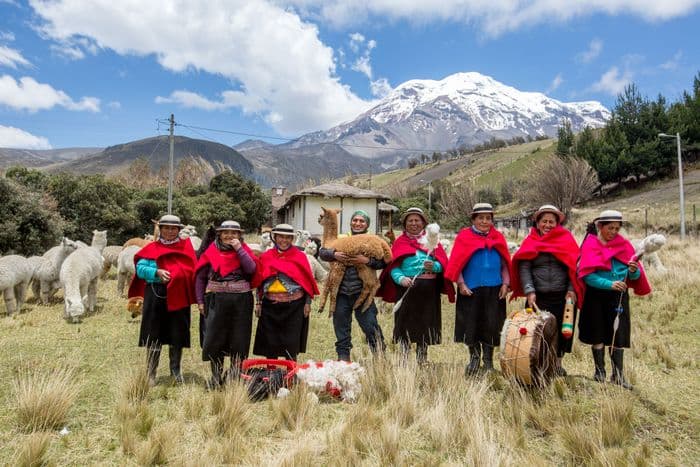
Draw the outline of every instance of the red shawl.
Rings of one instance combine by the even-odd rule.
[[[630,242],[618,234],[611,240],[604,245],[596,235],[588,235],[581,246],[581,254],[578,275],[581,278],[598,270],[610,271],[612,267],[612,257],[626,265],[631,260],[635,253],[634,248]],[[651,288],[646,276],[645,272],[640,261],[639,265],[640,277],[635,280],[627,279],[627,283],[634,291],[636,295],[646,295],[651,292]]]
[[[404,259],[408,256],[415,255],[417,250],[421,250],[427,254],[428,250],[415,238],[411,238],[405,232],[397,238],[396,238],[392,246],[392,261],[382,272],[380,276],[380,288],[377,293],[386,302],[394,303],[398,299],[397,295],[397,286],[391,277],[391,271],[402,264]],[[439,242],[432,254],[440,263],[444,271],[448,264],[448,258],[442,245]],[[451,303],[455,301],[455,292],[451,281],[444,278],[441,293],[448,295],[448,298]]]
[[[212,242],[205,252],[201,255],[196,266],[196,272],[203,267],[210,264],[213,270],[217,272],[219,276],[224,277],[236,270],[241,268],[240,260],[238,254],[235,250],[221,250],[217,247],[215,242]],[[259,260],[246,243],[241,243],[241,247],[246,251],[256,264],[256,271],[259,266]]]
[[[444,276],[456,283],[463,270],[472,256],[477,250],[484,249],[495,249],[506,262],[509,269],[511,265],[510,255],[505,238],[499,231],[492,227],[490,229],[486,236],[482,236],[475,233],[471,227],[464,227],[459,233],[455,239],[453,248],[451,253],[450,262]]]
[[[542,253],[549,253],[566,266],[569,279],[572,284],[579,304],[583,299],[583,289],[580,281],[576,274],[576,265],[579,253],[579,248],[571,232],[559,225],[558,225],[547,233],[541,236],[534,226],[512,259],[511,274],[511,288],[513,292],[509,300],[511,300],[524,295],[519,275],[519,262],[527,260],[532,260]]]
[[[260,266],[258,269],[260,272],[255,282],[259,284],[268,278],[279,273],[285,274],[302,287],[306,293],[313,297],[320,293],[312,272],[309,262],[304,252],[292,246],[284,251],[280,251],[276,248],[267,251],[260,256]]]
[[[196,303],[194,288],[194,273],[197,260],[194,250],[189,239],[185,239],[169,245],[165,245],[158,241],[151,242],[136,253],[134,260],[134,265],[141,259],[155,260],[158,268],[168,270],[172,276],[167,285],[167,305],[168,311],[176,311]],[[143,297],[146,284],[144,280],[134,275],[128,291],[128,297]]]

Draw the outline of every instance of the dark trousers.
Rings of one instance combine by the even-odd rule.
[[[335,335],[337,340],[335,346],[339,360],[349,360],[352,346],[351,333],[353,309],[352,308],[360,293],[352,295],[337,294],[336,308],[333,315],[333,323]],[[373,353],[379,350],[384,350],[385,345],[382,331],[377,319],[377,308],[373,302],[367,310],[363,312],[359,308],[354,311],[355,317],[365,336],[370,349]]]

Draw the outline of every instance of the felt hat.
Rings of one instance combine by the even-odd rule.
[[[185,227],[181,222],[180,218],[177,215],[167,214],[162,216],[159,220],[157,224],[159,227],[166,226],[175,226],[181,229]]]
[[[618,222],[623,223],[623,218],[622,213],[616,210],[603,210],[597,218],[593,221],[596,225],[602,222]]]
[[[236,231],[242,232],[241,226],[238,222],[230,220],[226,220],[221,223],[221,225],[216,228],[217,232],[225,230]]]
[[[562,224],[566,218],[565,214],[558,209],[558,208],[553,205],[549,204],[544,205],[540,206],[533,216],[534,220],[538,221],[541,216],[546,213],[551,213],[555,215],[558,220],[558,224]]]
[[[493,206],[489,203],[476,203],[473,207],[470,216],[473,220],[478,214],[486,213],[490,213],[493,217],[494,213]]]
[[[415,214],[419,216],[423,220],[424,224],[428,225],[428,221],[427,218],[422,209],[421,209],[417,207],[410,207],[402,214],[401,218],[401,222],[405,229],[405,224],[407,217],[413,214]]]
[[[294,228],[288,224],[277,224],[271,231],[271,236],[273,240],[276,235],[283,235],[294,236],[295,232]]]

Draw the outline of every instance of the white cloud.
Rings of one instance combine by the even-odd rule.
[[[22,77],[18,82],[10,75],[2,75],[0,79],[0,104],[15,109],[33,112],[52,108],[59,105],[69,110],[100,112],[100,100],[93,97],[85,97],[76,102],[63,91],[54,89],[51,85],[38,82],[30,77]]]
[[[392,21],[399,20],[407,20],[416,23],[447,21],[459,23],[477,24],[486,35],[495,36],[522,28],[550,22],[565,22],[578,17],[587,17],[598,14],[611,15],[629,15],[642,18],[648,21],[662,21],[685,15],[696,9],[700,4],[700,0],[669,0],[662,2],[655,0],[575,0],[563,1],[541,0],[499,0],[495,1],[475,0],[442,0],[438,2],[428,2],[420,0],[276,0],[280,5],[297,7],[303,12],[311,17],[319,17],[337,27],[345,27],[362,23],[371,17]]]
[[[31,66],[31,63],[23,57],[21,53],[15,49],[0,45],[0,66],[6,66],[11,68],[16,69],[18,64],[19,65],[27,67]]]
[[[7,42],[11,42],[15,40],[15,35],[13,32],[9,31],[0,31],[0,40]]]
[[[577,58],[581,62],[585,63],[589,63],[599,56],[602,50],[603,46],[603,42],[599,39],[593,39],[589,44],[589,46],[587,50],[578,54]]]
[[[0,125],[0,147],[26,149],[50,149],[52,148],[47,138],[36,136],[18,128]]]
[[[359,53],[360,52],[360,48],[364,42],[365,38],[362,34],[358,33],[352,33],[348,36],[350,37],[350,41],[349,45],[351,50],[355,53]]]
[[[363,55],[365,56],[358,57],[355,62],[352,66],[352,70],[357,71],[368,77],[366,78],[372,79],[372,69],[369,55]]]
[[[61,44],[53,44],[49,47],[54,53],[70,60],[80,60],[85,57],[85,53],[78,47],[63,43]]]
[[[321,42],[315,25],[304,22],[295,13],[263,0],[212,0],[208,2],[155,2],[99,0],[88,2],[81,0],[59,0],[55,1],[31,0],[30,5],[45,22],[41,27],[44,34],[60,43],[86,37],[97,49],[110,49],[121,55],[154,56],[164,68],[175,72],[201,71],[225,77],[234,83],[236,89],[222,93],[219,101],[206,99],[194,92],[174,90],[169,97],[159,97],[159,101],[215,109],[236,105],[245,111],[259,113],[281,133],[291,135],[332,126],[351,119],[372,105],[351,92],[348,86],[342,84],[336,74],[333,50]]]
[[[563,82],[564,81],[561,73],[558,73],[552,81],[550,85],[547,90],[547,93],[550,93],[558,89]]]
[[[386,97],[393,89],[386,78],[381,78],[375,81],[371,81],[370,86],[372,95],[379,99]]]
[[[109,108],[114,109],[116,110],[121,109],[121,103],[118,101],[110,101],[107,105]]]
[[[661,68],[665,70],[674,70],[678,68],[680,64],[680,61],[683,55],[683,52],[679,50],[674,55],[671,59],[667,61],[660,65],[660,69]]]
[[[626,86],[632,82],[632,74],[628,69],[621,73],[617,67],[612,67],[602,75],[598,82],[594,83],[591,87],[592,91],[608,93],[612,95],[616,95],[622,92]]]

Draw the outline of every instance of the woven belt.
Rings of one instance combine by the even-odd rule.
[[[432,273],[424,273],[417,276],[416,279],[436,279],[437,275],[438,274]]]
[[[285,292],[277,293],[269,293],[269,292],[265,294],[265,298],[273,302],[291,302],[299,299],[303,297],[304,293],[303,289],[298,291],[290,294]]]
[[[206,289],[206,293],[243,293],[251,291],[250,283],[246,281],[214,281],[210,280],[207,284]]]

